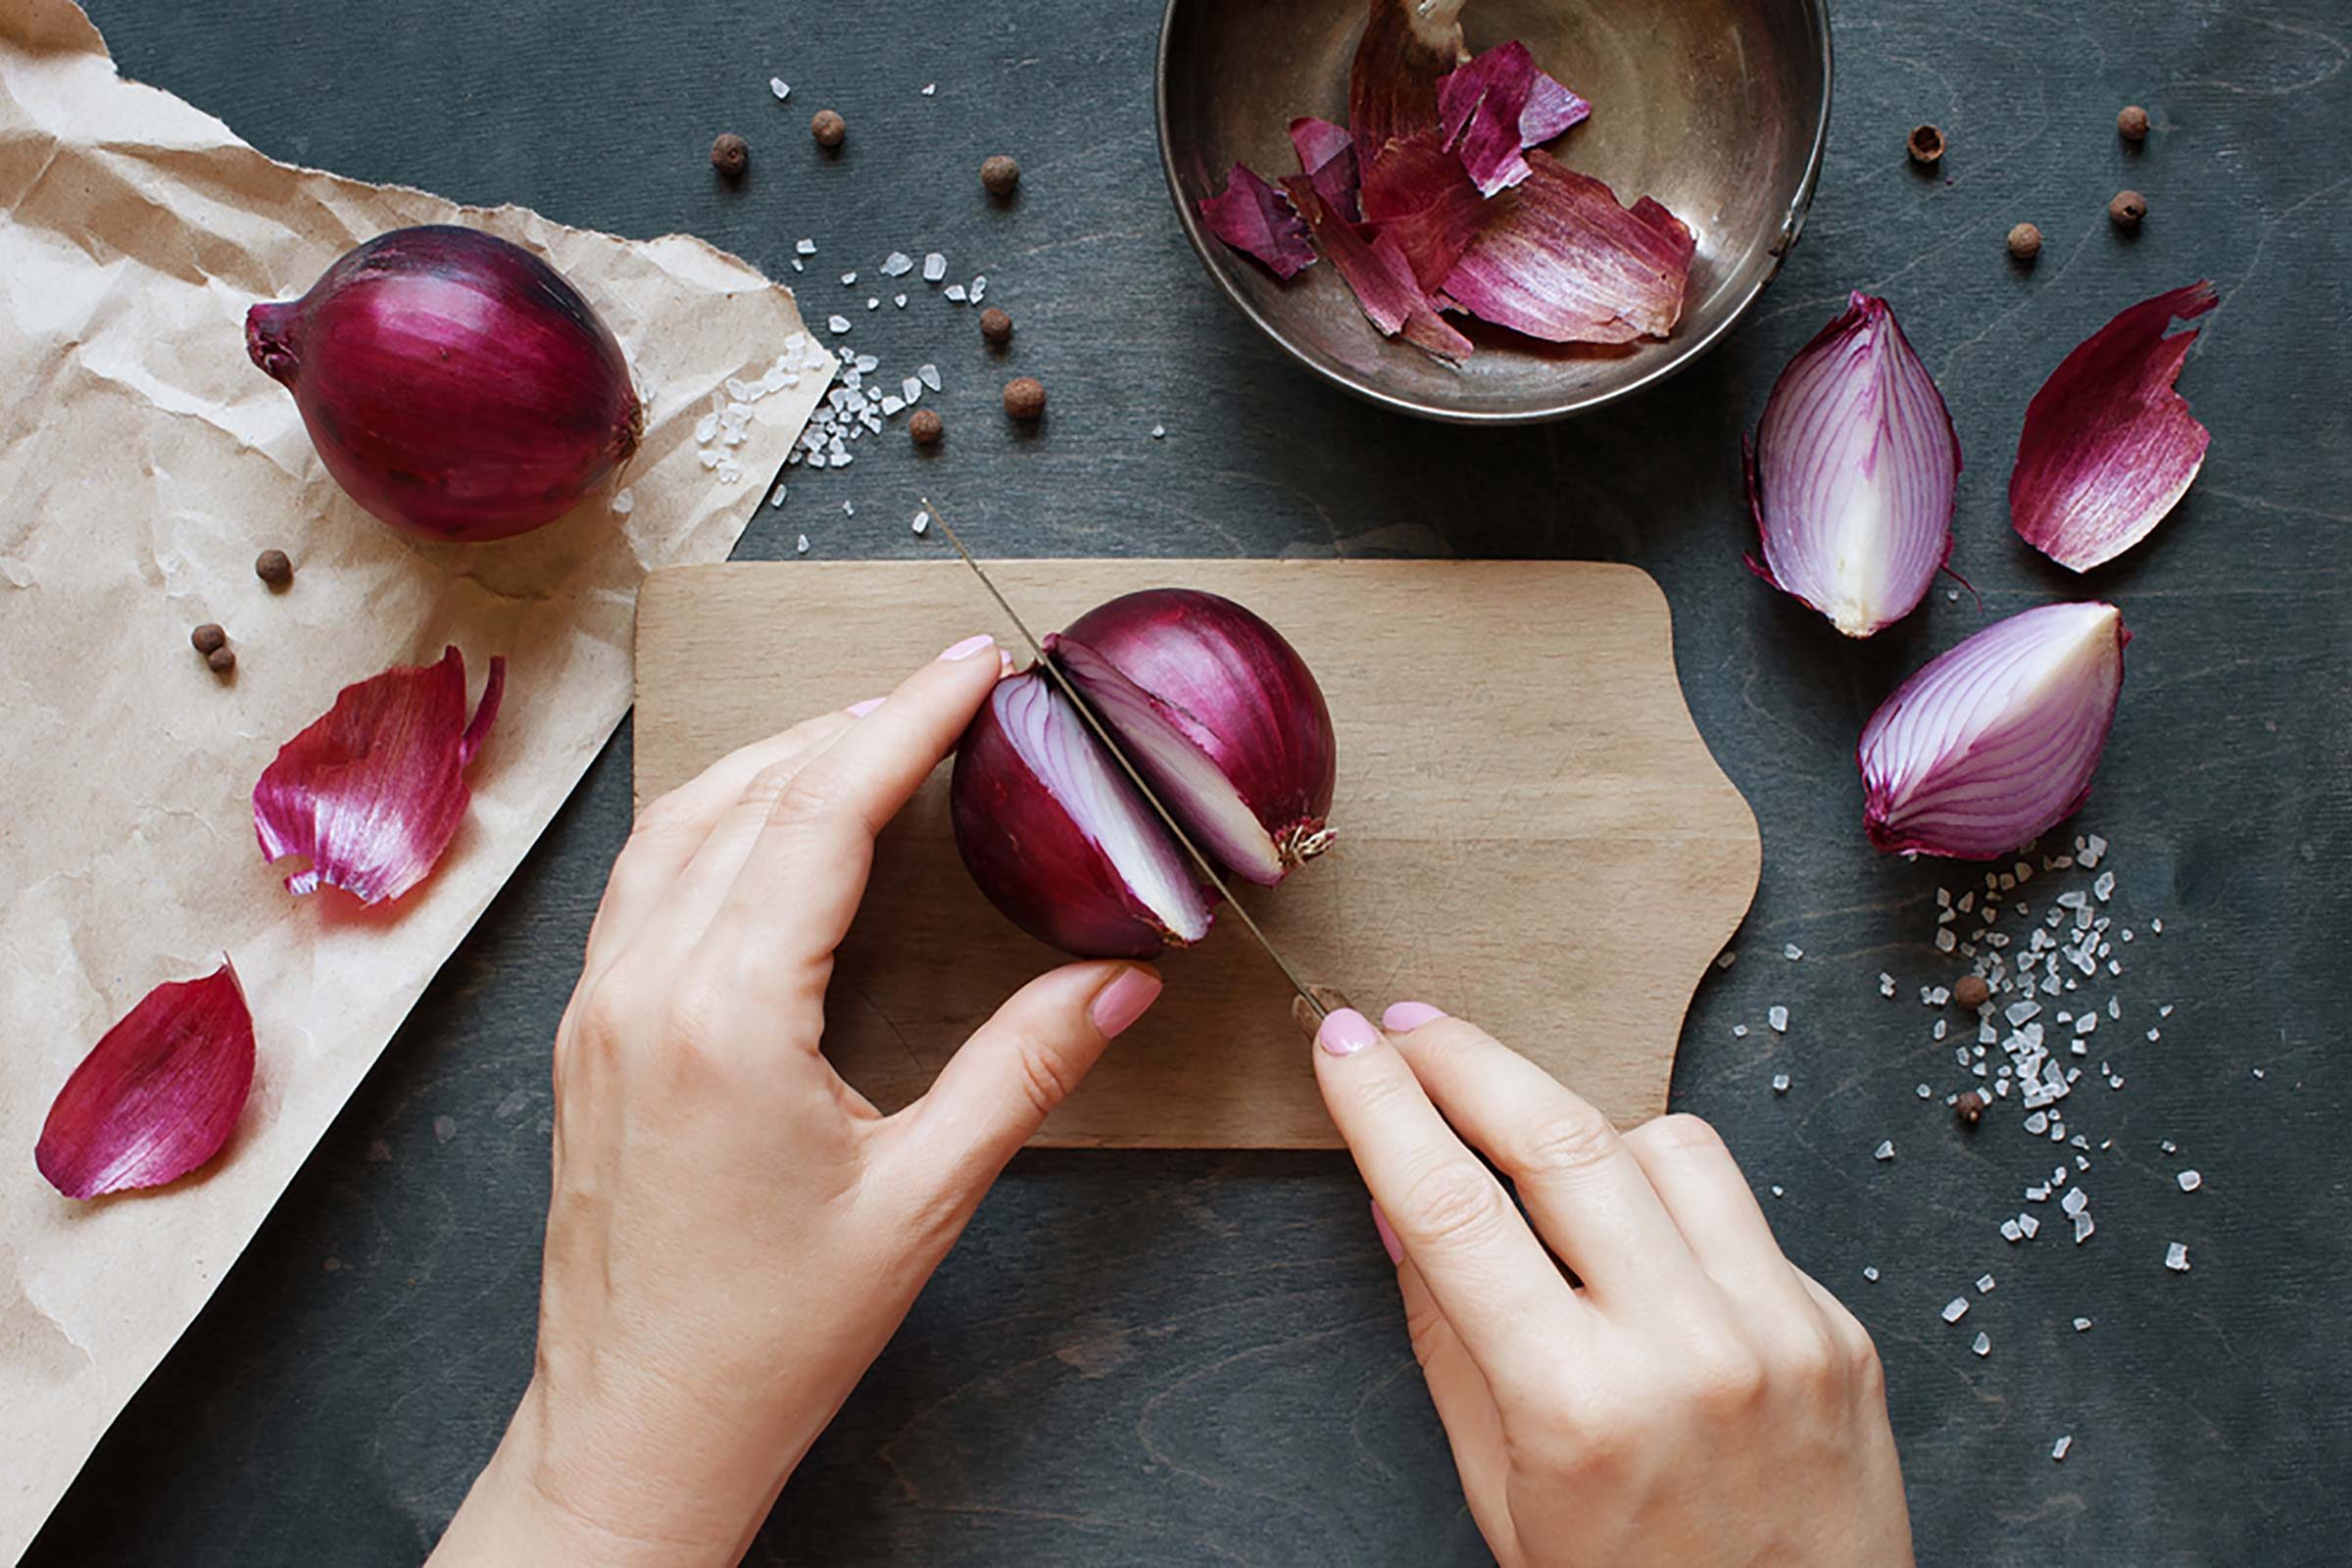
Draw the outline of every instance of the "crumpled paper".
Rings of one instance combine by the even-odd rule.
[[[803,327],[792,297],[743,262],[685,235],[639,242],[570,229],[514,207],[490,212],[273,163],[184,101],[119,77],[97,31],[69,0],[13,0],[0,11],[0,1561],[18,1558],[113,1418],[193,1318],[414,1003],[548,822],[631,702],[634,593],[650,567],[725,558],[824,389],[825,369],[756,404],[737,485],[721,485],[700,461],[694,426],[727,377],[765,367]],[[542,253],[595,304],[623,345],[650,416],[624,516],[601,497],[524,539],[471,548],[417,540],[366,516],[321,468],[287,392],[247,361],[241,319],[252,302],[298,296],[340,252],[390,227],[447,220],[486,228]],[[339,687],[397,662],[431,662],[448,643],[463,649],[475,692],[492,654],[511,661],[506,706],[471,774],[471,811],[435,876],[389,910],[365,911],[338,892],[292,898],[257,850],[248,794],[278,746],[329,707]],[[103,1030],[158,982],[208,973],[231,954],[252,1000],[260,1051],[255,1092],[229,1147],[210,1167],[167,1189],[76,1204],[40,1180],[31,1153],[52,1096]],[[189,647],[191,627],[223,624],[239,662],[224,682]],[[292,588],[273,595],[252,570],[264,547],[284,548],[298,565]]]

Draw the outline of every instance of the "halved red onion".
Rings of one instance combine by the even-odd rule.
[[[397,898],[424,879],[456,834],[471,797],[464,775],[497,716],[503,695],[505,659],[493,656],[480,701],[467,722],[466,664],[455,646],[433,666],[397,666],[341,690],[330,710],[283,746],[253,788],[256,833],[267,861],[302,855],[310,863],[286,879],[288,891],[307,895],[323,883],[345,888],[368,905]]]
[[[254,1023],[233,966],[225,957],[220,968],[202,979],[160,984],[108,1031],[74,1070],[54,1100],[35,1148],[35,1166],[58,1191],[74,1200],[168,1183],[209,1162],[226,1143],[249,1097],[255,1066]]]
[[[1482,195],[1491,196],[1527,178],[1531,171],[1522,151],[1557,135],[1590,115],[1590,104],[1537,68],[1525,44],[1513,39],[1482,53],[1445,77],[1438,85],[1439,127],[1445,145],[1454,151]]]
[[[2025,541],[2061,564],[2081,572],[2117,557],[2150,533],[2184,494],[2200,468],[2211,436],[2174,387],[2196,330],[2165,335],[2172,320],[2199,318],[2219,303],[2212,282],[2202,280],[2132,306],[2072,351],[2034,395],[2027,411],[2009,490],[2013,526]]]
[[[1321,201],[1307,175],[1286,177],[1283,184],[1312,230],[1317,247],[1345,278],[1366,317],[1386,336],[1400,336],[1437,357],[1451,360],[1466,359],[1473,345],[1443,318],[1415,276],[1411,261],[1395,235],[1382,231],[1370,243]]]
[[[366,510],[385,522],[454,541],[484,541],[526,532],[560,516],[634,454],[642,431],[642,409],[617,341],[579,293],[539,257],[493,235],[454,225],[423,225],[379,235],[341,257],[300,300],[254,305],[246,318],[248,356],[291,392],[321,460],[338,483]]]
[[[1199,210],[1206,225],[1224,241],[1267,267],[1277,277],[1287,279],[1314,263],[1317,254],[1308,239],[1308,228],[1281,194],[1246,166],[1234,164],[1223,193],[1199,201]]]
[[[1348,121],[1361,170],[1392,140],[1438,124],[1439,83],[1468,60],[1459,20],[1465,0],[1369,0],[1366,24],[1351,64],[1348,98]]]
[[[952,819],[958,851],[980,889],[1008,917],[1036,938],[1081,957],[1149,957],[1167,946],[1187,946],[1207,935],[1212,907],[1186,854],[1048,675],[1034,670],[1001,679],[960,742],[951,783]]]
[[[1863,638],[1913,612],[1950,554],[1960,450],[1950,416],[1927,368],[1909,345],[1886,301],[1856,291],[1845,310],[1798,352],[1777,381],[1746,456],[1748,494],[1763,556],[1747,558],[1756,574],[1828,617],[1843,634]]]
[[[1129,594],[1102,604],[1046,642],[1046,649],[1105,723],[1162,801],[1205,854],[1231,872],[1268,887],[1330,846],[1328,820],[1338,774],[1336,738],[1327,704],[1306,662],[1275,629],[1244,606],[1198,589],[1162,588]]]
[[[1604,182],[1566,169],[1542,151],[1529,151],[1530,177],[1494,198],[1483,224],[1444,282],[1438,303],[1550,342],[1615,343],[1668,335],[1679,318],[1695,241],[1689,227],[1647,196],[1624,209]]]
[[[1998,621],[1922,666],[1880,707],[1864,729],[1856,754],[1866,790],[1865,826],[1871,842],[1885,852],[1987,860],[2008,854],[2074,812],[2086,796],[2115,713],[2123,678],[2123,651],[2130,637],[2114,605],[2085,602],[2044,606]]]
[[[1312,180],[1315,190],[1328,207],[1351,222],[1361,218],[1358,194],[1359,172],[1351,137],[1347,128],[1317,118],[1303,117],[1292,120],[1288,129],[1302,172]]]

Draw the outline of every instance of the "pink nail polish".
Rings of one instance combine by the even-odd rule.
[[[1406,1033],[1419,1028],[1428,1023],[1447,1016],[1443,1010],[1430,1004],[1417,1002],[1399,1002],[1390,1005],[1384,1012],[1383,1027],[1392,1033]]]
[[[1369,1020],[1351,1007],[1332,1011],[1323,1022],[1318,1032],[1317,1043],[1326,1052],[1339,1057],[1351,1054],[1379,1042],[1379,1035]]]
[[[882,706],[885,700],[878,697],[861,701],[849,706],[846,710],[851,717],[861,718],[874,711]]]
[[[1089,1007],[1089,1019],[1105,1039],[1115,1038],[1139,1020],[1154,1002],[1162,989],[1162,979],[1152,970],[1127,966],[1097,993]]]
[[[1403,1255],[1402,1245],[1376,1200],[1370,1206],[1372,1218],[1381,1243],[1393,1265],[1400,1263]]]
[[[995,645],[995,640],[991,635],[983,633],[974,635],[956,643],[945,650],[938,658],[939,662],[956,662],[973,656]]]

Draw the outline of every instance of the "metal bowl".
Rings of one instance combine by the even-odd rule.
[[[1566,165],[1606,180],[1624,201],[1652,195],[1692,227],[1698,240],[1682,318],[1669,339],[1612,348],[1550,345],[1452,316],[1478,349],[1458,369],[1377,333],[1330,265],[1315,265],[1285,284],[1203,229],[1197,207],[1240,161],[1273,179],[1298,169],[1286,126],[1300,114],[1346,122],[1347,81],[1367,0],[1168,0],[1158,50],[1157,111],[1161,156],[1182,225],[1212,276],[1243,313],[1311,370],[1369,401],[1419,416],[1467,423],[1519,423],[1557,418],[1604,405],[1673,373],[1718,341],[1768,283],[1798,235],[1823,163],[1831,95],[1831,39],[1824,0],[1470,0],[1462,16],[1472,50],[1519,37],[1543,67],[1593,103],[1592,117],[1552,146]]]

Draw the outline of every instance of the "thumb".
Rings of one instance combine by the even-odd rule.
[[[985,1187],[1079,1083],[1110,1041],[1141,1018],[1161,992],[1161,977],[1152,966],[1117,960],[1070,964],[1038,977],[1009,999],[952,1057],[928,1093],[906,1111],[907,1143],[937,1183],[942,1179],[967,1201],[975,1202]]]

